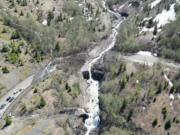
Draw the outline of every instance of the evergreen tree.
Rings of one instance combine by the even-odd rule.
[[[55,47],[55,51],[59,52],[60,50],[60,44],[61,43],[57,42]]]

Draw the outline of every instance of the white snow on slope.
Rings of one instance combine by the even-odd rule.
[[[47,20],[45,20],[41,23],[45,26],[47,25]]]
[[[153,56],[151,52],[147,51],[140,51],[136,54],[142,55],[151,56]]]
[[[169,96],[170,100],[174,100],[175,99],[173,94],[170,94]]]
[[[153,21],[156,22],[158,22],[157,27],[160,28],[160,27],[165,25],[171,21],[177,20],[176,19],[176,15],[174,7],[175,7],[175,4],[173,4],[171,5],[169,10],[163,9],[163,11],[155,17]]]
[[[149,31],[152,32],[154,31],[154,27],[150,28],[148,28],[145,26],[146,27],[141,28],[143,29],[139,28],[140,30],[139,34],[141,34],[141,33]]]
[[[167,82],[168,80],[168,82],[171,88],[172,86],[173,88],[173,84],[167,76],[168,75],[164,74],[164,77]]]
[[[155,6],[161,2],[161,0],[157,0],[153,1],[150,5],[151,9],[155,7]]]

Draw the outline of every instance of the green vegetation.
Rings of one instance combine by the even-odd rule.
[[[33,92],[33,93],[37,93],[38,91],[38,89],[36,87]]]
[[[7,32],[6,28],[3,28],[2,33],[6,33]]]
[[[5,126],[7,126],[11,125],[12,121],[9,116],[6,116],[5,121],[6,121]]]
[[[74,87],[73,91],[72,94],[73,92],[73,97],[78,97],[80,91],[79,88],[79,84],[76,84]]]
[[[103,131],[104,132],[100,135],[133,135],[136,134],[132,132],[127,130],[128,129],[123,128],[115,127],[117,126],[112,126],[109,130],[105,131],[107,130]]]
[[[21,55],[22,51],[19,44],[18,47],[16,43],[15,45],[15,42],[11,42],[10,44],[2,48],[4,49],[0,50],[2,51],[7,54],[5,54],[6,61],[10,61],[11,63],[16,65],[19,66],[23,66],[24,63],[23,62],[20,58],[20,53]]]
[[[72,91],[71,85],[70,87],[68,83],[66,83],[65,88],[68,92],[68,93]]]
[[[61,49],[60,44],[58,41],[55,46],[53,54],[55,55],[55,56],[59,54]]]
[[[124,108],[125,110],[126,103],[124,102],[123,106],[122,103],[121,99],[116,95],[111,94],[113,93],[110,93],[106,94],[102,94],[101,93],[100,98],[102,102],[102,107],[104,108],[104,112],[106,112],[106,114],[108,117],[102,119],[102,121],[109,121],[107,122],[113,124],[111,125],[121,126],[125,121],[123,117],[121,116],[119,112],[120,112],[120,108],[118,107],[121,107],[123,111]]]
[[[163,114],[163,118],[166,119],[167,115],[167,108],[165,107],[163,107],[161,113]]]
[[[121,25],[120,29],[119,30],[119,34],[117,36],[117,41],[115,45],[115,49],[118,51],[125,52],[129,52],[133,53],[138,51],[141,50],[146,49],[149,45],[141,43],[140,41],[135,41],[136,35],[138,31],[137,26],[136,27],[135,22],[131,21],[124,21]]]
[[[96,35],[93,30],[93,24],[89,22],[86,22],[85,18],[81,16],[76,16],[71,22],[67,21],[64,27],[62,33],[61,31],[61,35],[65,35],[65,39],[66,39],[62,47],[62,54],[66,55],[71,54],[77,53],[81,51],[86,49],[89,45],[91,41],[95,40],[96,36]]]
[[[3,48],[1,50],[2,53],[6,53],[10,51],[9,47],[7,45],[3,45]]]
[[[71,15],[69,16],[73,17],[82,15],[82,11],[81,8],[77,5],[78,4],[74,2],[76,1],[70,0],[69,1],[65,1],[63,5],[63,11],[67,13],[69,14],[67,15]]]
[[[152,123],[152,126],[155,127],[158,123],[158,119],[156,118],[155,118]]]
[[[25,0],[20,0],[21,2],[21,6],[27,6],[27,1]]]
[[[161,49],[160,48],[159,55],[161,56],[165,56],[163,57],[173,59],[175,60],[179,62],[180,62],[180,45],[179,47],[180,39],[180,11],[177,13],[177,17],[176,21],[175,21],[171,23],[166,27],[165,28],[164,32],[160,36],[159,42],[158,43]]]
[[[46,103],[45,99],[41,96],[40,103],[39,102],[39,107],[40,109],[44,107],[46,104]]]
[[[132,116],[133,116],[133,114],[134,110],[132,109],[130,109],[127,119],[127,121],[130,121]]]
[[[47,20],[49,26],[50,24],[52,19],[54,19],[54,13],[51,11],[49,11],[48,13],[48,17]]]
[[[180,82],[179,84],[180,80],[180,68],[177,74],[176,74],[173,80],[173,83],[176,89],[175,93],[176,91],[176,93],[180,93]]]
[[[22,10],[21,9],[20,16],[24,16],[24,14]]]
[[[164,127],[166,131],[167,130],[171,128],[171,121],[169,119],[168,122],[167,120]]]
[[[125,65],[122,63],[120,63],[119,69],[118,72],[118,76],[121,72],[122,73],[126,71],[126,65]]]
[[[12,33],[11,38],[12,39],[16,39],[20,38],[20,33],[16,30]]]
[[[22,20],[14,16],[12,16],[7,12],[1,12],[3,19],[5,25],[10,26],[16,29],[16,31],[14,31],[12,35],[12,39],[16,39],[20,37],[20,35],[25,39],[32,45],[31,48],[33,49],[32,53],[34,53],[35,60],[37,58],[39,62],[39,58],[36,57],[42,57],[48,55],[50,55],[50,50],[51,52],[52,45],[54,45],[54,29],[51,27],[43,27],[43,26],[38,24],[31,18],[27,18]]]
[[[9,73],[10,72],[8,68],[5,66],[6,67],[2,67],[3,74],[4,73]]]

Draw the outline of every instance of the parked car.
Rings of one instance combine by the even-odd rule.
[[[19,89],[19,92],[23,91],[23,89]]]
[[[3,104],[0,106],[0,110],[4,108],[6,105],[7,104]]]
[[[12,94],[16,95],[18,92],[19,91],[16,91]]]
[[[5,100],[8,102],[11,98],[12,97],[9,97]]]
[[[14,97],[11,97],[9,101],[10,102],[12,102],[14,99]]]

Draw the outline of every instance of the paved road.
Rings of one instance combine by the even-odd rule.
[[[14,100],[19,96],[24,89],[25,89],[30,86],[33,80],[34,76],[35,75],[32,75],[30,76],[21,82],[11,90],[2,98],[0,100],[0,107],[2,104],[6,104],[6,106],[4,108],[0,110],[0,116],[2,116],[2,115],[9,106],[11,103],[5,100],[9,97],[14,97]],[[23,89],[22,91],[20,91],[18,90]],[[17,92],[15,95],[14,92]]]
[[[14,101],[20,96],[21,96],[24,91],[32,85],[37,83],[37,82],[42,80],[49,75],[50,75],[50,73],[56,70],[56,67],[55,66],[51,67],[50,64],[52,63],[50,63],[47,65],[42,69],[37,70],[37,72],[36,72],[32,75],[27,78],[15,86],[13,89],[9,90],[9,92],[4,96],[0,99],[0,107],[2,104],[6,104],[6,106],[2,109],[0,111],[0,118],[1,118],[11,104],[13,104]],[[14,97],[14,100],[11,102],[6,101],[8,97]],[[21,92],[20,90],[21,88]]]

